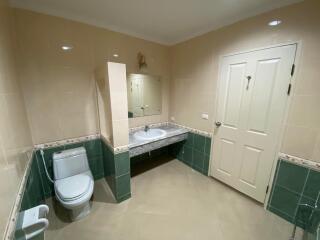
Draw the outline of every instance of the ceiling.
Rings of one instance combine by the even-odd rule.
[[[191,38],[249,17],[277,8],[297,2],[302,0],[11,0],[12,6],[31,10],[78,21],[105,28],[167,45],[171,45]]]

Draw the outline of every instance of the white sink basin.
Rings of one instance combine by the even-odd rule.
[[[155,128],[156,129],[150,129],[147,131],[141,130],[134,133],[134,137],[135,137],[140,140],[151,140],[156,139],[162,137],[166,135],[166,132],[164,130]]]

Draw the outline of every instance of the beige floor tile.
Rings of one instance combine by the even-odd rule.
[[[46,240],[67,239],[87,240],[85,239],[132,240],[193,240],[198,239],[207,240],[288,240],[292,231],[292,225],[273,214],[264,210],[263,206],[240,193],[213,179],[201,175],[177,160],[172,160],[150,170],[137,175],[132,178],[132,198],[119,204],[115,203],[105,181],[101,179],[95,183],[95,190],[92,202],[92,211],[89,216],[77,222],[70,223],[65,210],[54,200],[49,200],[48,204],[52,210],[49,217],[50,226],[46,234]],[[296,240],[301,239],[300,232]]]

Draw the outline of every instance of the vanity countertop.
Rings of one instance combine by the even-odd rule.
[[[129,137],[129,149],[130,149],[154,142],[168,138],[176,136],[190,132],[188,130],[188,129],[174,125],[169,125],[171,124],[157,127],[150,127],[152,128],[156,128],[164,130],[166,133],[164,136],[160,137],[150,140],[143,140],[137,139],[134,135],[134,133],[140,130],[141,132],[141,129],[134,131],[130,132]]]

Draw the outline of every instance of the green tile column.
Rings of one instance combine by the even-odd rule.
[[[130,162],[129,153],[127,150],[126,152],[122,152],[114,155],[115,167],[115,192],[116,192],[115,196],[117,201],[120,202],[125,200],[131,197],[131,181],[130,166]]]
[[[268,210],[274,213],[284,219],[292,223],[296,223],[300,227],[305,229],[312,224],[309,219],[313,209],[304,205],[315,206],[320,189],[320,172],[309,168],[306,166],[302,166],[285,160],[279,159],[277,166],[272,188],[268,204]]]
[[[119,202],[123,201],[131,197],[131,184],[130,163],[129,153],[128,151],[117,153],[113,153],[113,149],[109,146],[102,140],[103,163],[105,178],[114,195],[115,199]]]

